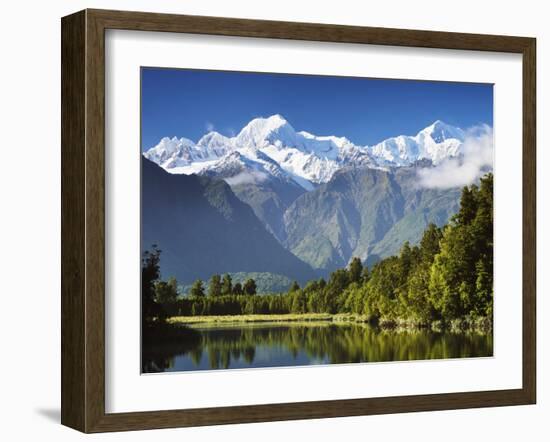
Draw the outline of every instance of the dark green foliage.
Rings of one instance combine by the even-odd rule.
[[[159,308],[157,315],[157,319],[163,321],[174,313],[172,307],[177,299],[178,298],[177,281],[172,277],[166,282],[161,280],[155,281],[154,288],[156,306]]]
[[[198,298],[203,297],[205,296],[204,285],[202,280],[198,279],[193,284],[190,291],[190,296],[193,298]]]
[[[399,254],[381,260],[369,268],[358,258],[352,258],[348,267],[334,270],[328,279],[310,280],[303,288],[295,281],[286,293],[255,296],[257,288],[253,278],[248,278],[243,285],[236,283],[231,287],[231,277],[227,274],[222,281],[219,275],[212,276],[209,289],[209,297],[197,296],[177,300],[172,308],[180,315],[232,315],[270,313],[276,314],[293,313],[353,313],[363,315],[371,321],[392,321],[405,320],[423,324],[436,320],[448,321],[468,317],[473,318],[492,317],[493,309],[493,175],[488,173],[479,183],[463,190],[460,209],[447,225],[441,228],[432,223],[427,226],[418,245],[412,246],[407,240],[401,247]],[[144,293],[159,285],[158,264],[160,251],[155,249],[144,256],[142,287]]]
[[[172,354],[180,354],[195,350],[201,343],[201,333],[195,330],[181,325],[172,325],[168,323],[149,322],[144,324],[142,331],[142,373],[161,372],[172,366],[173,360]]]
[[[351,282],[348,271],[345,269],[338,269],[331,273],[328,284],[329,288],[337,292],[343,291],[349,284]]]
[[[156,300],[155,286],[160,277],[160,258],[161,250],[155,245],[153,245],[151,251],[144,252],[142,258],[141,296],[142,302],[142,319],[144,324],[159,318],[161,316],[161,309]]]
[[[254,279],[257,289],[257,293],[259,294],[280,293],[287,292],[293,280],[283,275],[266,272],[236,272],[234,273],[227,273],[231,278],[233,286],[239,283],[242,288],[247,279]],[[190,294],[190,290],[193,284],[185,285],[185,283],[181,289],[181,294]],[[208,279],[212,276],[209,273]]]
[[[237,282],[233,287],[232,294],[235,295],[241,295],[244,293],[243,288],[240,282]]]
[[[210,278],[208,295],[211,297],[215,297],[220,296],[222,295],[222,291],[221,276],[216,274]]]
[[[255,295],[256,293],[257,288],[254,279],[248,279],[244,284],[243,288],[243,292],[247,295]]]
[[[242,285],[249,279],[254,279],[257,289],[257,293],[260,294],[279,293],[286,292],[292,283],[293,280],[283,275],[267,272],[238,272],[230,274],[234,284],[238,282]]]
[[[197,340],[192,334],[184,338],[152,341],[150,345],[143,346],[144,372],[160,372],[173,369],[176,356],[192,360],[197,370],[202,360],[212,369],[227,368],[236,368],[242,365],[243,359],[250,367],[262,367],[264,362],[263,353],[255,354],[260,349],[276,349],[277,353],[282,352],[293,354],[300,350],[314,360],[327,360],[332,364],[389,361],[441,359],[473,357],[489,357],[493,355],[493,339],[491,334],[467,333],[433,333],[428,330],[403,331],[398,333],[389,333],[374,327],[364,327],[351,324],[346,325],[315,322],[307,325],[289,323],[256,325],[247,327],[225,328],[222,333],[218,327],[206,327],[198,331],[192,329],[188,330],[199,335]]]
[[[356,257],[354,257],[351,262],[349,266],[349,277],[351,282],[360,283],[362,279],[363,267],[362,263],[360,258]]]
[[[171,277],[167,282],[161,281],[157,281],[155,284],[155,300],[162,305],[169,304],[175,302],[178,296],[177,286],[177,282],[175,278]]]
[[[472,186],[463,190],[460,211],[444,230],[439,253],[435,256],[430,275],[429,290],[432,303],[444,318],[458,318],[466,315],[475,316],[484,316],[492,314],[493,276],[493,174],[487,174],[480,182],[480,187]]]
[[[289,290],[289,292],[292,292],[300,290],[300,287],[297,281],[293,281]]]
[[[434,223],[430,223],[424,233],[420,242],[420,257],[423,262],[429,262],[433,261],[433,257],[440,251],[439,243],[442,237],[442,231]]]
[[[232,293],[232,279],[230,275],[229,274],[225,274],[223,278],[221,289],[221,294],[224,295],[231,295]]]
[[[186,351],[200,342],[200,334],[196,331],[184,326],[175,326],[166,322],[167,317],[179,313],[179,306],[182,302],[178,299],[177,282],[175,278],[171,278],[166,282],[160,280],[160,260],[161,250],[154,244],[151,250],[143,252],[142,261],[142,289],[141,293],[142,297],[142,367],[142,372],[163,371],[167,366],[168,359],[162,356],[163,345],[177,344],[180,350]]]
[[[455,217],[456,223],[464,225],[470,224],[476,215],[477,211],[477,198],[476,200],[477,187],[472,185],[472,188],[464,187],[462,191],[461,198],[460,209],[458,213]]]
[[[493,308],[493,285],[492,270],[487,260],[479,260],[476,264],[476,274],[475,297],[472,303],[472,313],[476,316],[492,316]]]

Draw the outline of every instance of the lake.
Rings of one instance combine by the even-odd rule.
[[[181,342],[167,342],[143,347],[142,371],[146,373],[222,369],[301,366],[325,364],[360,363],[436,359],[486,357],[493,355],[493,341],[492,334],[437,332],[425,330],[383,330],[364,324],[323,322],[279,323],[235,323],[219,325],[199,325],[191,327],[188,338],[182,338]]]

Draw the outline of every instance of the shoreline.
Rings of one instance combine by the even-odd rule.
[[[462,332],[473,331],[485,333],[492,332],[492,319],[487,317],[472,318],[468,317],[454,319],[449,321],[438,320],[428,323],[424,323],[409,319],[382,319],[376,322],[370,321],[367,316],[347,313],[332,314],[328,313],[306,313],[302,314],[266,314],[232,315],[188,316],[175,316],[168,318],[167,322],[174,325],[192,326],[197,325],[207,325],[214,326],[218,325],[274,323],[297,323],[320,322],[339,324],[351,323],[368,325],[385,330],[407,330],[424,329],[436,332],[448,331],[455,332]]]
[[[218,315],[196,316],[174,316],[167,319],[168,323],[189,325],[215,323],[252,323],[275,322],[302,322],[325,321],[330,322],[334,320],[335,315],[323,313],[308,313],[304,314],[260,314],[238,315]]]

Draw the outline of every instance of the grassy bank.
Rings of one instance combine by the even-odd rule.
[[[336,315],[321,313],[308,313],[304,314],[261,314],[239,315],[219,315],[197,316],[176,316],[168,319],[168,323],[189,325],[196,324],[223,323],[248,323],[271,322],[295,322],[318,321],[332,321]]]
[[[175,316],[168,319],[168,323],[176,325],[209,325],[239,323],[263,323],[286,322],[299,323],[316,322],[320,321],[338,323],[369,323],[367,316],[347,313],[334,314],[324,313],[305,313],[303,314],[261,314],[239,315],[219,315],[197,316]],[[492,321],[488,318],[480,318],[474,319],[464,318],[453,320],[448,322],[440,321],[435,321],[430,324],[425,324],[414,321],[405,319],[391,320],[383,320],[376,324],[372,324],[384,329],[390,330],[394,329],[399,330],[424,328],[433,330],[437,332],[445,330],[449,330],[453,332],[457,332],[473,330],[480,332],[487,333],[492,330]]]

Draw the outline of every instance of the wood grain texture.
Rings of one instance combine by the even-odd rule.
[[[523,54],[523,189],[523,341],[523,388],[530,399],[530,403],[536,403],[536,245],[536,107],[536,39],[531,39],[524,49]]]
[[[87,10],[94,18],[101,21],[106,29],[120,29],[217,35],[225,35],[249,37],[365,44],[485,51],[513,52],[520,53],[528,42],[530,38],[477,34],[457,33],[339,25],[227,18],[120,11],[98,10]]]
[[[85,58],[83,48],[85,37],[85,12],[80,12],[63,19],[62,34],[62,79],[61,99],[62,103],[61,130],[62,151],[61,162],[61,191],[62,195],[61,206],[62,257],[61,270],[62,288],[61,307],[62,328],[61,333],[61,350],[62,396],[61,419],[63,424],[79,429],[84,429],[85,405],[85,324],[84,317],[85,295],[86,291],[84,286],[85,278],[85,196],[84,192],[85,164],[84,156],[85,148]]]
[[[528,404],[534,403],[536,398],[535,306],[536,296],[536,169],[535,40],[530,38],[298,23],[97,10],[86,10],[62,19],[62,409],[62,423],[85,432],[112,431],[316,418]],[[105,414],[105,91],[105,61],[104,34],[106,29],[119,29],[333,42],[519,53],[523,55],[523,354],[523,388],[514,390],[490,391],[344,400],[112,414]]]
[[[86,201],[86,298],[86,371],[85,375],[86,389],[86,424],[85,431],[89,432],[100,422],[105,413],[105,73],[104,28],[100,20],[93,19],[93,15],[86,11],[86,90],[86,187],[85,191]]]

